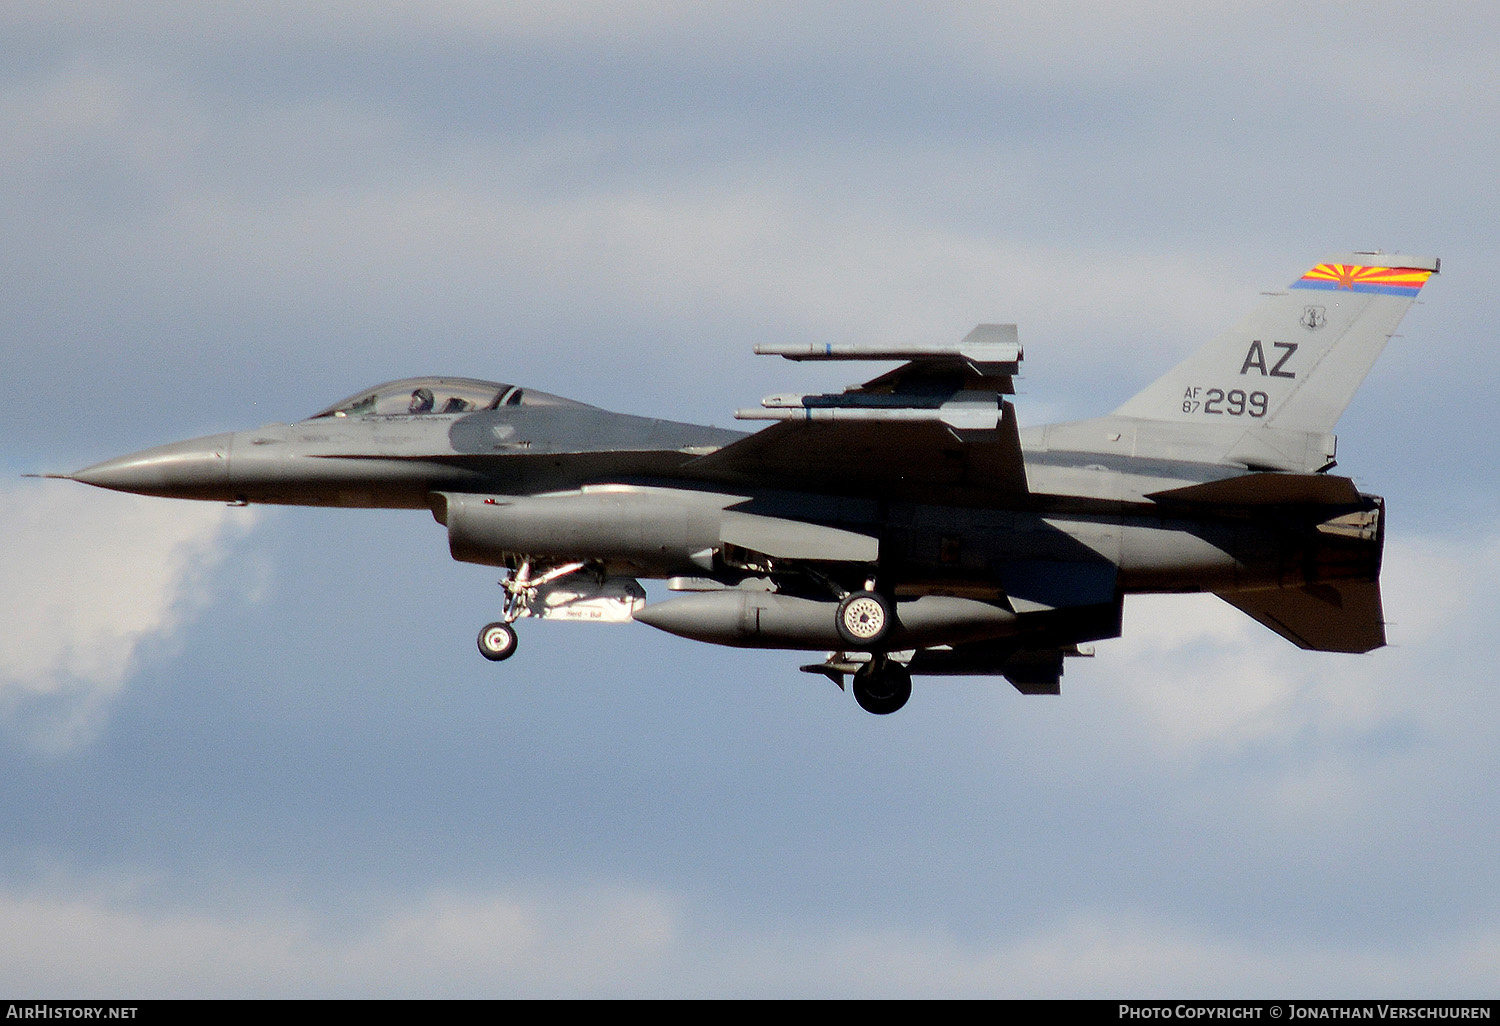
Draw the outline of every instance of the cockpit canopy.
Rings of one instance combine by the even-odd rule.
[[[324,417],[419,416],[466,413],[508,406],[582,406],[586,405],[556,395],[485,380],[455,377],[422,377],[399,380],[376,386],[341,401],[314,415],[312,419]]]

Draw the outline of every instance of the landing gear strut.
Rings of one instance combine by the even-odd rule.
[[[911,676],[905,667],[878,654],[867,664],[854,674],[851,687],[855,698],[861,708],[873,714],[884,715],[896,712],[904,706],[910,697],[912,689]]]
[[[480,653],[488,660],[496,662],[507,660],[515,653],[518,643],[517,631],[510,625],[516,620],[532,614],[532,605],[537,599],[539,589],[582,568],[584,562],[574,562],[551,568],[533,577],[533,562],[527,559],[507,577],[499,582],[505,593],[502,620],[488,624],[479,633],[477,643]]]

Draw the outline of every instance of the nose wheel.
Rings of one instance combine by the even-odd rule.
[[[488,660],[498,662],[508,659],[515,653],[518,643],[517,633],[510,624],[503,622],[494,622],[484,627],[479,633],[477,642],[480,653]]]

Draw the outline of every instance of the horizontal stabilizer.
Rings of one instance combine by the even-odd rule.
[[[1342,581],[1297,587],[1219,594],[1223,599],[1299,647],[1307,650],[1350,653],[1363,653],[1386,645],[1381,597],[1378,582]]]
[[[1359,505],[1362,500],[1353,482],[1349,478],[1319,474],[1303,474],[1266,472],[1248,474],[1206,483],[1150,493],[1146,497],[1165,504],[1229,506],[1327,505]]]

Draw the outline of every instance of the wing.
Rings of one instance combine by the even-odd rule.
[[[757,352],[799,360],[906,359],[897,369],[835,395],[769,395],[759,409],[737,411],[738,419],[779,420],[777,424],[696,460],[685,470],[713,479],[850,494],[962,504],[1017,499],[1028,494],[1014,406],[1002,397],[1013,392],[1012,377],[1022,356],[1014,325],[982,325],[955,346],[849,346],[757,347]]]
[[[1000,427],[987,433],[966,432],[967,438],[939,423],[834,423],[795,420],[777,424],[692,462],[684,471],[718,480],[810,489],[825,492],[965,504],[1026,495],[1025,473],[1013,407],[1005,402]]]

